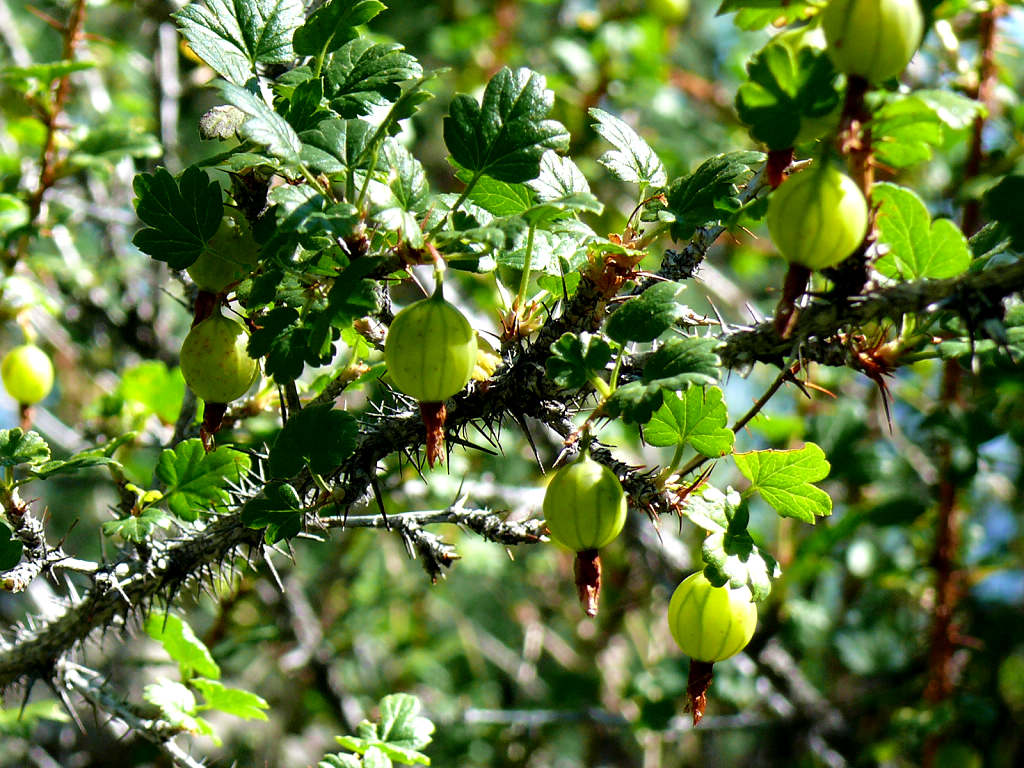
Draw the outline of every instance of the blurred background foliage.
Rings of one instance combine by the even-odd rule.
[[[751,531],[783,566],[749,649],[716,669],[708,718],[694,731],[682,711],[687,663],[671,642],[664,616],[671,590],[699,561],[699,530],[632,512],[626,534],[604,554],[605,588],[599,617],[585,619],[573,595],[570,556],[550,545],[504,550],[456,529],[444,531],[463,557],[436,586],[407,555],[399,536],[379,531],[337,532],[322,542],[303,538],[273,557],[286,589],[280,593],[262,563],[210,586],[216,596],[186,597],[183,612],[222,666],[226,680],[259,693],[271,703],[271,719],[255,726],[218,721],[224,746],[201,745],[216,765],[311,765],[390,691],[415,692],[439,727],[428,753],[438,766],[766,766],[919,765],[925,743],[933,744],[941,767],[1024,765],[1024,575],[1021,528],[1024,377],[1019,363],[992,356],[963,369],[959,398],[941,400],[941,361],[923,360],[889,380],[894,416],[889,426],[875,384],[848,371],[813,367],[810,380],[835,395],[783,390],[738,438],[738,450],[820,443],[830,460],[834,515],[810,528],[753,503]],[[218,100],[204,85],[215,76],[183,47],[169,17],[175,2],[89,2],[85,46],[66,111],[70,159],[47,199],[46,236],[37,240],[3,297],[29,304],[28,324],[57,363],[59,385],[40,410],[36,425],[59,453],[135,430],[125,461],[130,479],[145,488],[185,395],[175,356],[190,319],[171,273],[133,248],[132,176],[160,164],[175,171],[214,152],[198,138],[197,119]],[[585,111],[594,105],[625,118],[659,151],[673,179],[715,153],[753,146],[732,105],[747,59],[770,35],[738,28],[735,15],[716,16],[717,0],[526,0],[413,2],[391,0],[370,31],[402,43],[428,67],[447,67],[404,138],[427,168],[434,190],[457,189],[439,130],[453,92],[475,93],[502,66],[528,66],[545,75],[557,98],[553,116],[570,128],[573,155],[607,212],[592,224],[598,232],[619,232],[638,200],[595,162],[604,149]],[[389,511],[439,508],[459,497],[521,517],[538,515],[544,482],[519,428],[501,432],[501,453],[454,450],[449,468],[421,478],[405,463],[388,465],[382,479]],[[167,765],[146,742],[114,738],[89,719],[81,735],[45,690],[35,690],[20,722],[14,696],[0,713],[0,766],[45,765],[38,746],[68,766]],[[950,444],[962,524],[959,546],[955,693],[936,702],[925,699],[932,620],[939,442]],[[783,271],[762,231],[736,231],[720,240],[687,299],[698,313],[715,306],[730,323],[748,323],[774,306]],[[11,196],[31,186],[45,134],[32,112],[33,80],[5,75],[0,81],[0,227],[21,215]],[[38,484],[50,531],[66,537],[68,550],[99,558],[115,492],[98,471]],[[911,84],[969,88],[977,52],[977,3],[949,0],[931,8],[938,20],[904,78]],[[1000,23],[1000,85],[984,139],[994,167],[1020,167],[1024,17],[1015,7]],[[46,21],[67,16],[66,2],[0,0],[0,46],[6,66],[61,60],[61,38]],[[900,174],[937,212],[951,214],[985,187],[986,176],[961,186],[967,132],[951,133],[933,159]],[[102,639],[86,648],[89,661],[136,699],[147,681],[174,671],[156,644],[142,636],[108,659]],[[477,328],[497,330],[493,279],[463,278],[458,288]],[[599,436],[635,465],[665,464],[668,450],[643,447],[634,429],[612,422]],[[750,403],[777,374],[760,366],[727,382],[728,403]],[[259,447],[274,426],[268,415],[229,435],[238,444]],[[0,618],[23,619],[26,603],[0,593]],[[534,432],[545,467],[561,447],[555,435]],[[54,593],[37,579],[27,609],[45,610]],[[348,409],[362,408],[376,389],[346,392]],[[17,344],[23,331],[11,322],[0,330],[1,346]],[[16,423],[16,407],[6,399],[0,406],[5,424]],[[738,481],[723,467],[713,477],[719,488]],[[667,241],[650,250],[655,263]]]

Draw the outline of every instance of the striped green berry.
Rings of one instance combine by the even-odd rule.
[[[791,263],[801,265],[813,270],[820,270],[836,265],[852,254],[865,238],[868,224],[868,207],[863,194],[852,179],[826,164],[821,164],[792,176],[773,192],[768,206],[767,223],[772,239],[781,255]]]
[[[827,43],[827,49],[837,69],[847,74],[860,76],[871,82],[883,82],[900,74],[917,49],[923,35],[923,17],[917,0],[832,0],[822,13],[822,23]]]
[[[242,325],[217,313],[204,320],[192,328],[183,343],[180,355],[181,370],[187,384],[198,397],[209,403],[228,403],[244,394],[260,374],[257,362],[250,357],[247,351],[248,334]]]
[[[624,526],[627,509],[626,497],[620,482],[611,470],[585,455],[581,459],[564,467],[554,474],[546,490],[543,506],[546,523],[552,539],[571,550],[578,552],[599,549],[616,538]]]
[[[753,637],[757,620],[757,610],[748,587],[733,589],[728,586],[714,587],[701,571],[690,576],[679,584],[670,601],[668,619],[671,634],[682,651],[697,661],[714,663],[730,658],[741,651]]]
[[[444,299],[438,289],[432,297],[410,305],[396,315],[391,324],[385,344],[384,357],[391,381],[399,390],[421,402],[442,402],[462,390],[470,379],[477,359],[477,345],[476,334],[467,320],[455,306]]]

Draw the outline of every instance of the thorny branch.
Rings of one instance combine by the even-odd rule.
[[[130,561],[105,565],[92,576],[92,584],[79,601],[67,606],[64,613],[0,643],[0,690],[20,680],[52,677],[56,663],[98,629],[120,628],[133,612],[146,609],[155,599],[171,600],[177,591],[244,549],[259,549],[262,533],[244,527],[237,514],[211,520],[204,530],[189,529],[177,538],[156,543],[146,560],[136,553]],[[790,341],[780,341],[769,321],[752,328],[725,329],[719,354],[726,368],[744,369],[759,361],[780,365],[793,356],[839,366],[849,362],[849,351],[836,333],[875,320],[938,310],[956,311],[982,298],[994,303],[1024,288],[1024,264],[1012,264],[948,280],[921,281],[888,287],[837,302],[817,300],[803,311]],[[561,392],[544,372],[551,344],[563,334],[598,328],[608,299],[593,281],[585,278],[560,314],[544,325],[533,342],[509,351],[505,367],[484,387],[475,387],[451,400],[447,429],[457,437],[474,424],[499,428],[505,421],[533,417],[564,436],[573,430],[571,418],[586,394]],[[417,412],[400,404],[396,412],[366,417],[355,452],[333,473],[339,511],[365,508],[373,497],[372,487],[379,463],[397,451],[416,452],[424,442],[423,427]],[[421,535],[423,525],[451,521],[498,538],[503,535],[499,515],[458,517],[451,509],[418,518],[389,516],[388,521],[411,541],[418,554],[441,557],[445,551]],[[660,513],[670,512],[671,502],[648,474],[615,459],[608,450],[594,449],[594,458],[614,469],[636,506]],[[713,240],[714,226],[698,232],[699,249],[687,248],[685,259],[669,259],[662,276],[680,280],[692,276]],[[347,526],[385,527],[384,518],[377,515],[349,516]],[[331,527],[346,524],[344,514],[319,520]],[[540,536],[540,527],[525,530],[530,536]]]

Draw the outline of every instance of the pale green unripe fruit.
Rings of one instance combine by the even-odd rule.
[[[923,17],[917,0],[832,0],[822,13],[822,23],[826,38],[828,51],[837,69],[849,75],[859,75],[871,82],[882,82],[900,74],[917,49],[923,35]]]
[[[670,601],[668,612],[668,621],[671,634],[682,651],[695,660],[714,663],[730,658],[741,651],[749,643],[755,631],[757,619],[757,610],[748,587],[733,589],[727,586],[716,587],[709,582],[702,572],[696,572],[682,581],[676,589]]]
[[[625,494],[619,480],[609,468],[584,455],[582,458],[558,470],[550,480],[543,503],[543,510],[551,538],[571,550],[578,552],[602,548],[616,538],[623,528],[626,519],[627,505]]]
[[[257,246],[252,236],[248,222],[241,214],[232,209],[227,209],[226,214],[217,231],[207,244],[196,261],[186,270],[200,290],[216,293],[246,277],[257,264]]]
[[[24,344],[11,349],[0,362],[0,377],[9,395],[21,405],[31,405],[42,401],[51,391],[54,380],[54,370],[48,355],[40,348],[32,344]]]
[[[436,291],[433,296],[410,305],[397,314],[391,323],[385,344],[384,356],[390,380],[399,390],[421,402],[442,402],[462,390],[470,380],[477,358],[477,346],[476,333],[459,310]]]
[[[243,326],[237,322],[218,313],[207,318],[192,328],[183,343],[180,355],[180,363],[183,376],[190,389],[200,398],[209,403],[229,403],[246,392],[259,375],[258,363],[249,356],[247,351],[248,335]]]
[[[868,207],[862,192],[852,179],[828,165],[819,165],[794,174],[772,193],[768,206],[767,223],[771,237],[780,254],[791,263],[801,265],[813,270],[820,270],[836,265],[852,254],[862,242],[867,232],[868,220]]]

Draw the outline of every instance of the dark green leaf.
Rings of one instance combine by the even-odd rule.
[[[1021,211],[1021,200],[1024,200],[1024,175],[1015,174],[1006,176],[986,192],[983,199],[985,213],[997,222],[1004,229],[1011,239],[1014,248],[1019,251],[1024,251],[1024,216]]]
[[[541,158],[546,149],[567,149],[569,135],[559,122],[545,119],[553,106],[553,93],[547,89],[544,77],[525,68],[515,71],[505,68],[492,77],[485,90],[481,105],[471,96],[459,93],[452,102],[449,116],[444,119],[444,134],[445,142],[454,159],[463,167],[477,174],[486,174],[505,182],[526,182],[539,176]]]
[[[193,438],[179,443],[173,450],[165,449],[161,454],[156,469],[156,475],[165,486],[164,499],[170,511],[183,520],[194,521],[202,514],[208,514],[229,503],[230,497],[225,487],[228,482],[236,483],[249,471],[251,462],[247,454],[222,446],[208,454],[199,439]]]
[[[393,43],[374,43],[365,38],[357,38],[346,43],[332,57],[331,63],[326,72],[328,84],[327,96],[333,109],[344,118],[353,118],[371,113],[372,109],[396,102],[402,94],[401,82],[422,76],[422,68],[414,57],[404,52],[403,46]]]
[[[294,58],[291,42],[293,34],[304,20],[303,0],[205,0],[205,7],[197,3],[191,3],[173,15],[193,51],[216,71],[234,84],[242,86],[256,74],[255,64],[290,64]]]
[[[571,333],[566,333],[551,345],[552,356],[548,360],[546,366],[547,375],[560,387],[568,389],[579,389],[594,377],[600,377],[611,358],[611,347],[602,337],[583,332],[578,336]]]
[[[330,0],[312,14],[306,22],[294,33],[293,44],[295,52],[300,55],[317,56],[332,52],[345,43],[358,37],[359,33],[353,28],[367,23],[387,7],[376,0]]]
[[[4,523],[0,521],[0,572],[6,571],[12,569],[19,563],[23,550],[23,544],[18,540],[13,538],[13,531]]]
[[[321,475],[331,473],[354,451],[358,434],[358,425],[354,417],[346,411],[333,410],[331,404],[317,406],[310,406],[293,415],[278,435],[270,453],[270,470],[273,477],[285,478],[297,475],[307,464],[313,472]]]
[[[739,186],[749,180],[753,174],[753,167],[764,161],[764,156],[761,152],[739,151],[714,156],[702,163],[695,172],[684,178],[673,181],[668,190],[668,209],[676,217],[670,231],[674,240],[685,240],[692,236],[697,227],[726,220],[740,208]]]
[[[626,301],[609,317],[605,330],[608,336],[621,344],[629,342],[651,342],[674,325],[675,321],[683,315],[686,309],[679,300],[686,286],[673,282],[659,282],[647,289],[639,296]]]
[[[135,177],[134,184],[136,212],[139,218],[148,227],[136,233],[132,241],[138,248],[153,258],[165,262],[173,269],[184,269],[193,263],[220,225],[223,212],[221,187],[204,172],[193,165],[183,172],[177,181],[165,168],[158,168],[154,174],[142,173]]]
[[[739,88],[736,98],[737,113],[742,121],[750,127],[751,136],[756,140],[767,144],[770,149],[784,149],[793,146],[803,125],[809,121],[826,116],[836,109],[840,101],[840,95],[835,86],[836,72],[825,50],[806,45],[798,47],[790,44],[784,39],[776,39],[756,54],[747,67],[749,80]]]
[[[23,464],[38,465],[45,463],[50,457],[50,448],[39,434],[33,431],[25,432],[19,428],[0,430],[0,466],[11,467]]]
[[[294,488],[286,483],[269,483],[264,489],[263,494],[247,502],[242,509],[242,522],[250,528],[259,529],[266,528],[265,540],[269,543],[292,538],[302,530],[304,515],[301,502]]]
[[[315,129],[304,131],[300,137],[303,144],[302,151],[302,160],[312,170],[331,175],[336,174],[347,173],[356,168],[367,147],[372,134],[372,127],[363,120],[334,118],[320,122]]]

